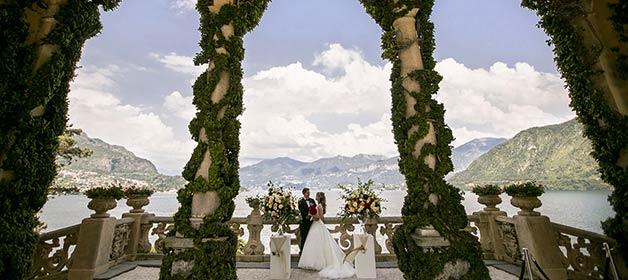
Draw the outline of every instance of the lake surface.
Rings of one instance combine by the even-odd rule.
[[[539,197],[544,205],[538,209],[543,215],[548,216],[552,222],[563,224],[593,232],[602,233],[600,222],[614,214],[607,200],[610,191],[550,191]],[[40,214],[40,218],[47,226],[44,232],[53,230],[80,223],[82,219],[87,218],[93,212],[87,208],[88,199],[82,195],[51,196]],[[150,213],[154,213],[158,216],[171,216],[177,211],[179,204],[176,198],[176,193],[157,193],[150,197],[150,204],[144,208]],[[382,216],[400,216],[401,210],[406,191],[387,190],[382,193],[382,197],[388,201],[383,203],[384,208]],[[245,217],[251,212],[244,198],[265,192],[261,190],[253,190],[241,193],[236,198],[236,209],[233,216],[240,217]],[[339,198],[341,193],[337,190],[326,190],[328,201],[328,216],[335,216],[340,210],[341,202]],[[483,208],[477,201],[477,196],[466,191],[463,203],[467,213],[470,214]],[[510,216],[515,215],[518,209],[510,205],[510,198],[503,193],[502,198],[504,202],[498,206]],[[120,218],[122,214],[130,209],[124,199],[118,202],[118,207],[108,212],[113,216]]]

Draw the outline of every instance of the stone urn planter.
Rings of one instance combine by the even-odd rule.
[[[127,197],[127,201],[126,204],[131,207],[134,208],[129,212],[132,213],[142,213],[146,211],[142,208],[147,205],[149,204],[149,198],[148,200],[149,195],[138,194],[134,194]]]
[[[106,212],[114,208],[118,205],[115,198],[93,198],[88,204],[88,208],[95,211],[97,213],[91,215],[92,218],[106,218],[110,216],[111,215]]]
[[[495,206],[503,202],[499,195],[493,194],[491,195],[479,195],[477,201],[481,204],[487,206],[482,210],[487,211],[500,211],[498,210],[500,209]]]
[[[511,199],[511,204],[516,207],[522,209],[517,213],[522,216],[537,216],[541,214],[533,209],[539,207],[543,204],[537,196],[527,196],[513,195]]]

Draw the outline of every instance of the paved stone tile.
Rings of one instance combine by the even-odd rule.
[[[137,268],[112,279],[115,280],[157,280],[159,277],[159,268],[151,267],[144,267],[138,266]],[[237,272],[239,279],[246,280],[269,279],[270,273],[269,269],[238,269]],[[320,279],[317,272],[298,269],[293,269],[291,275],[290,279],[307,280],[311,280]],[[387,280],[390,279],[403,279],[402,274],[398,269],[388,268],[390,269],[377,269],[377,279]],[[501,270],[489,266],[489,270],[492,280],[516,280],[517,277]],[[347,278],[350,279],[357,279],[355,278]]]

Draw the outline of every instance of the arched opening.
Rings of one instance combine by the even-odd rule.
[[[15,120],[18,124],[9,127],[6,131],[10,132],[2,134],[2,142],[4,146],[2,157],[0,157],[3,161],[0,171],[0,179],[1,183],[5,185],[9,182],[9,184],[16,182],[17,186],[15,189],[19,191],[23,191],[24,187],[24,181],[17,180],[14,178],[32,178],[28,180],[40,180],[45,183],[45,181],[49,179],[50,172],[48,172],[50,168],[43,168],[46,167],[50,167],[49,161],[45,161],[45,163],[39,167],[43,166],[41,169],[44,176],[37,178],[34,176],[25,176],[30,174],[35,171],[41,171],[37,169],[33,169],[33,166],[38,167],[34,165],[24,165],[26,168],[23,170],[15,167],[20,167],[22,163],[18,160],[15,159],[15,151],[28,151],[22,154],[32,155],[32,152],[40,152],[35,154],[39,156],[50,158],[50,147],[54,146],[51,141],[52,141],[50,136],[54,136],[59,134],[59,130],[61,129],[59,124],[62,123],[59,119],[60,113],[56,114],[52,114],[49,112],[63,112],[63,108],[57,106],[62,103],[60,99],[64,99],[65,95],[63,94],[59,95],[51,94],[58,89],[56,89],[46,91],[52,97],[50,99],[42,98],[38,97],[39,99],[44,100],[43,104],[18,104],[18,102],[12,103],[6,103],[11,106],[16,105],[24,105],[21,111],[22,113],[18,118],[12,117],[11,116],[10,120]],[[190,216],[188,210],[184,209],[183,214],[179,217],[179,220],[183,220],[183,231],[186,231],[197,237],[200,235],[210,233],[211,237],[206,240],[210,243],[208,246],[204,245],[199,245],[215,253],[213,249],[217,249],[214,245],[224,241],[219,238],[214,239],[213,236],[218,235],[224,234],[227,239],[231,239],[231,235],[224,226],[219,223],[221,222],[225,223],[224,218],[225,218],[230,216],[233,209],[233,204],[230,203],[223,200],[223,204],[220,206],[227,206],[225,207],[220,207],[210,210],[209,212],[213,211],[204,222],[208,222],[209,228],[204,226],[200,229],[200,233],[195,231],[189,227],[191,225],[193,229],[196,226],[185,220]],[[195,156],[191,162],[191,167],[186,169],[187,172],[191,172],[198,165],[203,166],[204,163],[206,168],[208,162],[210,167],[209,171],[206,175],[202,169],[200,174],[197,167],[196,173],[192,172],[193,173],[187,174],[193,177],[200,177],[204,179],[209,179],[212,174],[208,174],[211,172],[212,159],[210,156],[208,161],[205,159],[209,158],[204,155],[211,154],[210,152],[203,153],[203,149],[214,152],[223,152],[222,147],[220,147],[220,144],[216,145],[218,143],[209,140],[208,135],[209,134],[211,135],[212,131],[207,131],[216,128],[214,127],[209,127],[212,129],[206,129],[205,131],[201,130],[207,125],[203,123],[194,122],[191,124],[194,136],[201,142],[204,144],[200,147],[199,151],[195,152]],[[221,30],[219,32],[223,34],[214,39],[219,43],[225,44],[229,45],[224,49],[217,48],[208,52],[210,52],[209,56],[216,55],[218,59],[211,60],[214,64],[210,66],[210,70],[212,69],[217,70],[214,72],[220,72],[219,70],[228,69],[224,66],[228,63],[232,63],[235,61],[230,61],[225,55],[225,51],[229,52],[230,50],[235,52],[230,54],[238,55],[238,48],[233,49],[231,48],[235,46],[231,44],[230,40],[224,40],[230,38],[235,34],[240,34],[247,30],[252,28],[254,24],[250,21],[246,22],[248,20],[255,19],[256,17],[255,13],[259,12],[259,8],[258,10],[252,9],[248,11],[254,14],[245,13],[244,16],[252,16],[244,19],[247,24],[240,26],[245,28],[237,30],[238,26],[236,26],[236,30],[230,30],[229,26],[222,29],[225,25],[221,26]],[[220,119],[224,118],[225,116],[230,117],[234,117],[234,115],[229,115],[232,113],[236,113],[235,115],[236,117],[239,109],[237,103],[228,103],[226,107],[221,105],[226,105],[220,102],[221,98],[225,98],[225,96],[221,96],[221,94],[211,96],[209,102],[206,100],[201,100],[200,104],[201,103],[215,103],[215,108],[209,108],[210,113],[214,113],[214,115]],[[190,187],[189,191],[194,192],[205,193],[213,191],[219,192],[219,197],[227,197],[235,195],[232,188],[233,186],[233,182],[229,182],[221,181],[212,181],[212,183],[223,184],[229,187],[226,189],[218,189],[218,187],[212,185],[208,187],[207,184],[204,184],[196,179]],[[31,70],[34,64],[34,66],[36,69],[41,66],[46,64],[40,64],[36,58],[46,57],[41,55],[46,53],[55,53],[55,46],[47,44],[40,44],[33,47],[29,46],[27,51],[31,51],[35,50],[39,52],[35,57],[31,56],[27,56],[28,59],[25,60],[27,63],[20,68]],[[223,172],[228,176],[233,175],[233,171],[230,169],[234,166],[229,166],[229,161],[234,161],[234,155],[235,154],[237,155],[238,146],[230,145],[234,143],[230,143],[226,147],[226,157],[229,159],[225,162],[217,162],[215,157],[213,163],[220,165],[221,169],[217,170],[219,172]],[[608,115],[604,115],[607,121],[609,120],[612,122],[603,122],[604,125],[601,128],[595,125],[596,124],[589,123],[589,133],[594,134],[595,131],[600,132],[599,128],[603,132],[609,130],[605,130],[607,125],[614,128],[621,127],[623,123],[622,121],[617,119],[613,114]],[[25,228],[29,228],[33,224],[33,220],[31,215],[30,219],[23,214],[16,213],[16,211],[7,211],[12,215],[19,215],[15,220],[24,221],[24,225],[20,227],[15,227],[20,230],[15,232],[10,236],[23,233],[31,239],[32,235],[29,235],[27,231],[21,230]],[[609,156],[609,158],[615,160],[611,163],[621,167],[623,166],[625,171],[625,156],[621,153],[624,153],[624,150],[622,150],[621,141],[617,142],[612,142],[614,148],[620,147],[618,150],[613,150],[615,156]],[[390,21],[391,19],[382,13],[382,9],[387,8],[391,8],[385,5],[384,3],[384,7],[380,6],[379,7],[371,6],[369,12],[373,14],[378,22],[383,23],[382,25],[386,26],[391,23]],[[41,134],[35,134],[31,135],[22,131],[35,128],[46,128],[47,123],[39,121],[32,122],[28,125],[21,126],[21,125],[25,118],[31,118],[37,120],[41,119],[47,121],[51,126],[48,130],[44,129],[40,129],[39,132]],[[413,74],[411,78],[416,78],[416,80],[422,79],[426,79],[433,82],[439,78],[432,73],[428,71],[422,73],[418,72],[408,72]],[[30,211],[37,208],[37,204],[43,203],[40,198],[41,194],[41,188],[34,190],[36,194],[39,194],[39,196],[33,195],[32,197],[34,206],[30,208],[30,205],[24,205],[26,210],[22,213],[31,214]],[[59,52],[64,55],[70,53],[76,55],[76,50],[80,49],[80,46],[85,39],[94,34],[86,34],[90,36],[81,36],[77,41],[68,46],[70,50],[74,50],[74,52]],[[57,69],[46,69],[50,71],[40,71],[45,74],[49,73],[53,73],[57,77],[61,77],[62,82],[69,80],[71,75],[66,74],[72,71],[57,71]],[[7,73],[11,74],[14,81],[19,81],[15,84],[19,84],[22,78],[25,80],[30,80],[29,75],[24,73],[33,71],[23,71],[19,73],[15,72],[7,71]],[[392,44],[397,43],[397,44],[401,43],[401,49],[406,49],[406,44],[413,44],[413,39],[407,40],[397,40],[396,42],[389,37],[384,36],[385,38],[384,43]],[[74,64],[76,59],[79,56],[75,56],[68,61],[72,61],[74,58],[74,62],[68,64],[66,59],[58,60],[63,62],[61,63],[57,63],[55,62],[53,66],[63,66],[66,68],[73,68],[69,66]],[[209,75],[210,81],[210,86],[212,82],[215,87],[223,77],[219,75]],[[192,195],[188,194],[184,194],[181,196],[184,207],[191,204],[191,199]],[[616,173],[607,174],[611,180],[617,179],[618,176],[621,177],[621,169],[613,169]],[[436,202],[440,201],[442,202],[443,197],[438,197],[438,193],[436,196],[427,196],[430,203],[436,204]],[[610,102],[615,106],[619,108],[621,104],[621,98],[616,98],[623,96],[612,93],[614,99],[615,97],[615,102]],[[96,13],[94,8],[96,4],[94,3],[90,3],[94,5],[87,7],[88,12],[92,19]],[[23,143],[19,143],[15,141],[16,135],[21,136],[25,136],[19,140],[25,140],[24,143],[35,143],[38,145],[24,145]],[[18,45],[23,43],[22,40],[9,40],[7,41],[12,42],[13,50],[18,49]],[[22,19],[16,19],[20,17],[11,18],[7,17],[5,20],[9,22],[12,21],[18,21],[16,22],[10,22],[13,24],[20,25]],[[428,48],[429,46],[430,33],[422,33],[421,35],[424,44],[427,40]],[[560,15],[552,14],[552,11],[543,10],[539,13],[545,13],[549,14],[547,19],[551,18],[556,17],[560,18]],[[25,268],[21,264],[17,266],[17,272],[12,272],[18,275],[24,272],[19,270]],[[81,13],[85,7],[75,6],[73,11]],[[428,156],[426,161],[424,162],[428,167],[433,164],[432,159]],[[235,123],[228,121],[224,123],[227,127],[234,128]],[[108,9],[114,8],[115,4],[109,3],[105,3],[105,8]],[[416,142],[423,145],[433,145],[438,146],[428,141],[428,142]],[[98,29],[97,26],[92,25],[89,29],[91,33],[92,32]],[[608,113],[608,110],[604,109],[607,107],[599,107],[600,111],[604,113]],[[410,106],[410,108],[406,107],[407,110],[412,111],[412,109],[417,110],[416,106]],[[226,139],[229,140],[234,140],[233,135],[229,134]],[[413,18],[416,20],[425,20],[425,18],[420,18],[422,17],[418,16]],[[624,139],[621,137],[610,137],[607,139]],[[427,186],[430,187],[439,187],[438,183]],[[592,103],[598,105],[601,104],[606,104],[597,100],[597,102]],[[424,12],[425,11],[429,10],[429,7],[422,6]],[[24,39],[27,32],[22,32],[23,38],[18,36],[19,38]],[[229,248],[228,252],[224,256],[229,256],[232,248]],[[219,255],[212,255],[212,257],[216,257],[217,260],[221,259]],[[237,92],[239,90],[236,85],[236,87],[230,88]],[[58,43],[67,43],[67,41],[52,41]],[[611,131],[626,131],[621,129],[612,129]],[[210,42],[215,38],[204,38],[209,40],[205,42]],[[24,251],[28,252],[32,247],[31,245],[28,249],[26,247]],[[228,74],[233,74],[238,75],[237,71],[233,72],[229,72]],[[422,210],[417,207],[410,209],[420,211]],[[410,224],[414,223],[416,225],[417,220],[411,220]],[[219,273],[229,269],[218,269]],[[428,135],[430,132],[431,126],[428,124]],[[434,63],[430,61],[424,62],[429,65]],[[12,8],[18,9],[22,9],[24,8],[19,6]],[[3,113],[8,112],[12,112],[20,110],[9,111],[3,110]],[[402,246],[411,244],[411,242],[406,242],[406,244],[401,244]],[[445,133],[439,136],[448,136],[445,129]],[[238,8],[246,8],[246,2],[244,6],[239,6]],[[203,90],[203,84],[199,84],[200,89]],[[198,133],[194,132],[195,128],[199,128]],[[420,26],[429,28],[429,24]],[[34,92],[47,93],[44,91],[31,91]],[[6,96],[14,97],[14,93],[10,93],[12,94]],[[50,135],[42,135],[41,133],[50,133]],[[411,161],[403,163],[412,165]],[[418,205],[412,205],[412,201],[409,202],[412,207],[416,206]],[[408,94],[412,97],[413,90]],[[611,50],[618,52],[621,50],[613,49]],[[365,0],[365,4],[369,5],[369,2]],[[431,55],[431,50],[427,50],[427,52]],[[7,250],[7,248],[3,246],[2,250]],[[205,261],[207,260],[201,257],[200,260]],[[23,197],[19,196],[14,197],[21,199]],[[224,219],[222,221],[218,221],[221,217]],[[44,58],[44,61],[50,58],[50,55],[48,58]],[[402,74],[402,68],[398,71]],[[35,105],[35,108],[31,108],[31,105]],[[28,142],[38,138],[40,139],[30,142]],[[606,165],[607,170],[608,169],[610,164]],[[448,197],[444,197],[445,201],[447,201]],[[185,256],[187,258],[191,256],[189,254]],[[573,98],[580,101],[583,99]],[[201,114],[201,116],[205,116],[208,114]],[[211,273],[213,272],[203,271],[206,273]],[[40,136],[33,138],[33,135]],[[458,223],[455,223],[459,226],[463,226]],[[72,22],[76,25],[76,20]],[[67,91],[59,90],[63,93]],[[20,199],[20,204],[24,202]],[[394,34],[387,33],[389,36]],[[46,67],[50,67],[51,65],[46,65]],[[236,105],[233,107],[228,107],[232,105]],[[402,163],[404,160],[402,154]],[[216,10],[212,11],[212,12],[216,13]],[[399,33],[403,33],[400,29]],[[67,34],[75,34],[70,32]],[[211,97],[215,97],[212,101]],[[414,128],[410,127],[410,131]],[[613,134],[610,136],[618,136]],[[41,139],[45,138],[45,141],[41,140]],[[204,4],[209,4],[211,3],[201,3]],[[427,38],[422,36],[427,35]],[[68,47],[66,46],[62,44],[63,47]],[[31,62],[36,62],[32,65]],[[564,17],[560,19],[565,20]],[[427,22],[421,21],[425,24]],[[81,33],[77,31],[76,34]],[[53,39],[60,39],[57,37]],[[77,42],[79,47],[77,49]],[[15,78],[16,75],[20,77]],[[594,121],[598,119],[593,118]],[[410,134],[415,133],[411,131]],[[43,186],[46,184],[39,184]],[[18,202],[16,205],[20,206]],[[392,55],[389,52],[388,55]],[[201,54],[201,58],[204,56]],[[562,66],[568,66],[567,64]],[[429,66],[427,69],[431,69]],[[427,80],[421,80],[424,82]],[[37,158],[35,155],[33,158]],[[237,162],[236,158],[234,162]],[[16,162],[19,163],[16,166]],[[29,197],[26,197],[28,201]],[[192,209],[191,212],[195,212]],[[192,218],[198,218],[197,216]],[[410,241],[408,239],[404,241]],[[414,37],[415,35],[409,36]],[[566,42],[569,43],[574,43],[572,42]],[[401,66],[403,68],[403,63]],[[570,73],[567,71],[568,75]],[[441,185],[440,187],[445,187]],[[211,4],[214,4],[213,1]],[[46,23],[43,24],[46,26]],[[386,27],[383,28],[386,30]],[[408,102],[408,99],[405,100]],[[13,110],[13,107],[10,108]],[[42,33],[46,33],[45,31]],[[601,139],[597,139],[598,141]],[[603,141],[600,143],[604,143]],[[605,166],[603,163],[603,167]],[[216,171],[215,169],[212,171]],[[412,212],[409,214],[413,214]],[[403,239],[401,242],[403,243]],[[388,56],[391,57],[395,56]]]

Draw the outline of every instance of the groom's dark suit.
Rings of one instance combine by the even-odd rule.
[[[300,225],[300,254],[303,250],[304,244],[310,229],[312,222],[309,215],[309,207],[310,206],[316,206],[314,199],[310,198],[307,199],[303,198],[299,200],[298,207],[301,214],[302,219]]]

